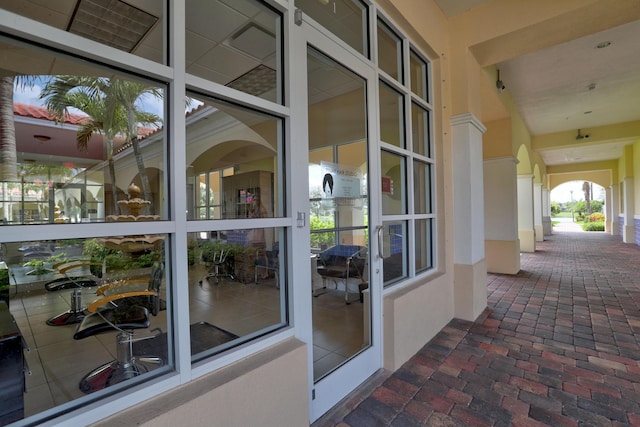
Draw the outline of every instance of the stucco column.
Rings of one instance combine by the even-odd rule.
[[[626,177],[623,181],[624,212],[623,215],[624,219],[623,236],[623,242],[628,243],[635,243],[635,235],[634,212],[634,186],[633,177]]]
[[[485,254],[488,273],[515,274],[520,270],[520,242],[518,238],[517,172],[517,159],[513,157],[504,157],[484,160],[484,186],[485,240]]]
[[[534,222],[534,201],[533,180],[534,176],[530,174],[518,175],[517,181],[518,199],[518,233],[520,241],[520,247],[522,252],[535,252],[536,244]]]
[[[615,236],[619,236],[619,221],[618,217],[619,213],[619,200],[618,185],[612,185],[606,192],[607,197],[606,201],[611,203],[606,204],[606,210],[609,217],[608,222],[610,222],[610,233]]]
[[[486,130],[485,126],[472,114],[464,114],[451,117],[452,142],[454,245],[454,306],[455,317],[467,320],[475,320],[487,306],[486,264],[484,249],[485,238],[484,231],[484,198],[483,175],[482,135]]]
[[[543,215],[542,210],[543,203],[542,202],[542,183],[534,183],[533,187],[534,207],[534,225],[535,235],[536,241],[544,241],[544,236],[542,220]]]
[[[542,221],[543,235],[552,235],[551,209],[550,196],[550,191],[546,188],[542,188],[542,202],[543,206],[542,213]]]

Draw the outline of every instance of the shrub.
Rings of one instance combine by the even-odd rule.
[[[598,221],[600,222],[587,222],[582,225],[584,231],[604,231],[605,229],[604,222],[602,221]]]
[[[605,218],[604,214],[597,212],[599,213],[592,213],[588,218],[588,222],[604,222]]]

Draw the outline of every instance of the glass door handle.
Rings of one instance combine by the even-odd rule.
[[[381,226],[378,226],[376,230],[378,242],[378,251],[379,257],[384,259],[389,257],[385,256],[384,252],[383,235],[384,226],[380,225]]]

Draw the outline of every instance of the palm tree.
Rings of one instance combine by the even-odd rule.
[[[76,138],[77,146],[80,151],[86,151],[90,140],[94,133],[100,133],[104,135],[107,146],[107,156],[109,172],[112,186],[112,199],[115,212],[119,214],[119,207],[117,203],[117,190],[115,168],[113,157],[115,137],[120,130],[126,127],[123,109],[114,104],[112,99],[106,96],[109,92],[109,82],[100,79],[77,76],[59,76],[46,84],[40,96],[45,100],[45,105],[58,122],[64,122],[64,116],[69,114],[69,108],[75,108],[82,111],[89,116],[78,130]]]
[[[151,92],[155,89],[135,82],[113,79],[65,75],[57,77],[45,85],[40,97],[45,99],[45,104],[58,120],[62,120],[64,115],[68,113],[69,108],[74,107],[89,115],[90,119],[85,122],[77,133],[77,148],[86,150],[88,143],[94,133],[100,133],[106,137],[109,169],[113,188],[112,195],[116,212],[118,212],[114,159],[114,140],[117,135],[125,135],[127,140],[131,142],[135,153],[138,170],[143,186],[145,200],[151,200],[151,193],[143,160],[138,148],[137,131],[138,123],[156,125],[162,121],[157,115],[139,110],[135,105],[136,100],[144,93]]]
[[[161,123],[161,118],[154,114],[142,111],[137,108],[136,104],[142,96],[149,94],[158,99],[162,99],[162,92],[156,87],[151,86],[138,82],[123,80],[113,80],[112,83],[116,99],[126,110],[128,126],[126,132],[127,138],[133,149],[139,173],[144,199],[153,202],[150,185],[143,158],[138,141],[138,123],[157,125]]]
[[[13,107],[13,100],[14,84],[18,84],[22,87],[33,85],[33,77],[29,76],[10,76],[0,77],[0,181],[18,181],[17,158],[17,153]]]

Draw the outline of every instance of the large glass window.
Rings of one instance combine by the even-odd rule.
[[[0,81],[5,94],[14,94],[0,100],[9,104],[7,111],[13,112],[13,116],[4,119],[13,130],[13,137],[2,147],[3,161],[0,165],[0,218],[4,224],[53,224],[168,219],[165,190],[164,85],[73,60],[59,55],[48,54],[5,39],[0,46],[5,61],[3,74],[10,75]]]
[[[2,376],[8,371],[18,393],[2,405],[30,417],[52,407],[74,401],[80,406],[97,395],[106,396],[173,369],[173,352],[167,351],[172,332],[166,313],[171,304],[171,284],[166,279],[171,267],[167,256],[171,235],[153,230],[156,221],[169,219],[166,178],[165,84],[137,77],[87,61],[81,61],[6,38],[0,41],[0,54],[3,58],[0,86],[0,122],[4,132],[0,165],[0,218],[3,228],[0,257],[0,327],[14,326],[10,335],[23,339],[10,359],[21,361],[23,356],[32,375],[24,376],[23,370],[5,370],[4,358]],[[81,224],[67,230],[65,239],[47,237],[72,224]],[[23,237],[10,230],[33,225]],[[101,222],[100,232],[82,225]],[[30,351],[22,351],[22,342],[27,343]]]
[[[167,342],[172,339],[170,323],[166,315],[169,304],[170,284],[166,279],[168,236],[164,234],[123,235],[64,240],[29,240],[21,242],[6,242],[2,243],[0,274],[0,318],[3,334],[3,410],[23,410],[25,418],[76,399],[79,405],[88,401],[89,395],[105,395],[128,388],[159,373],[168,372],[173,366],[171,353],[167,349]],[[25,375],[20,365],[23,356],[31,375]]]
[[[395,68],[400,74],[404,64],[408,64],[410,82],[405,85],[398,85],[380,81],[380,141],[387,144],[380,152],[383,226],[378,243],[382,245],[384,286],[388,286],[434,267],[433,241],[434,237],[434,155],[431,123],[432,111],[428,103],[429,65],[412,48],[406,58],[401,53],[402,40],[384,24],[379,21],[378,34],[378,51],[385,54],[379,54],[378,66],[392,77]],[[410,104],[410,114],[405,114],[405,107]],[[397,56],[398,64],[391,60]]]
[[[186,68],[189,73],[274,102],[282,102],[282,21],[280,15],[268,7],[253,0],[217,0],[211,1],[193,0],[186,2],[187,29],[186,38]]]
[[[368,13],[368,8],[364,2],[360,0],[332,0],[328,1],[308,0],[295,0],[295,6],[299,8],[312,18],[337,36],[358,52],[369,58]]]
[[[191,327],[203,328],[224,335],[223,341],[205,341],[201,347],[192,347],[192,357],[194,361],[283,326],[286,322],[284,262],[286,258],[284,229],[271,227],[265,222],[282,214],[282,120],[276,117],[190,92],[191,110],[187,115],[187,186],[188,200],[194,200],[195,214],[187,217],[196,220],[222,219],[247,220],[241,228],[212,228],[207,226],[189,235],[189,286]]]
[[[287,324],[285,297],[285,262],[286,258],[284,232],[283,228],[252,228],[190,233],[188,246],[189,272],[188,287],[190,298],[191,355],[194,362],[241,343],[279,328]]]

